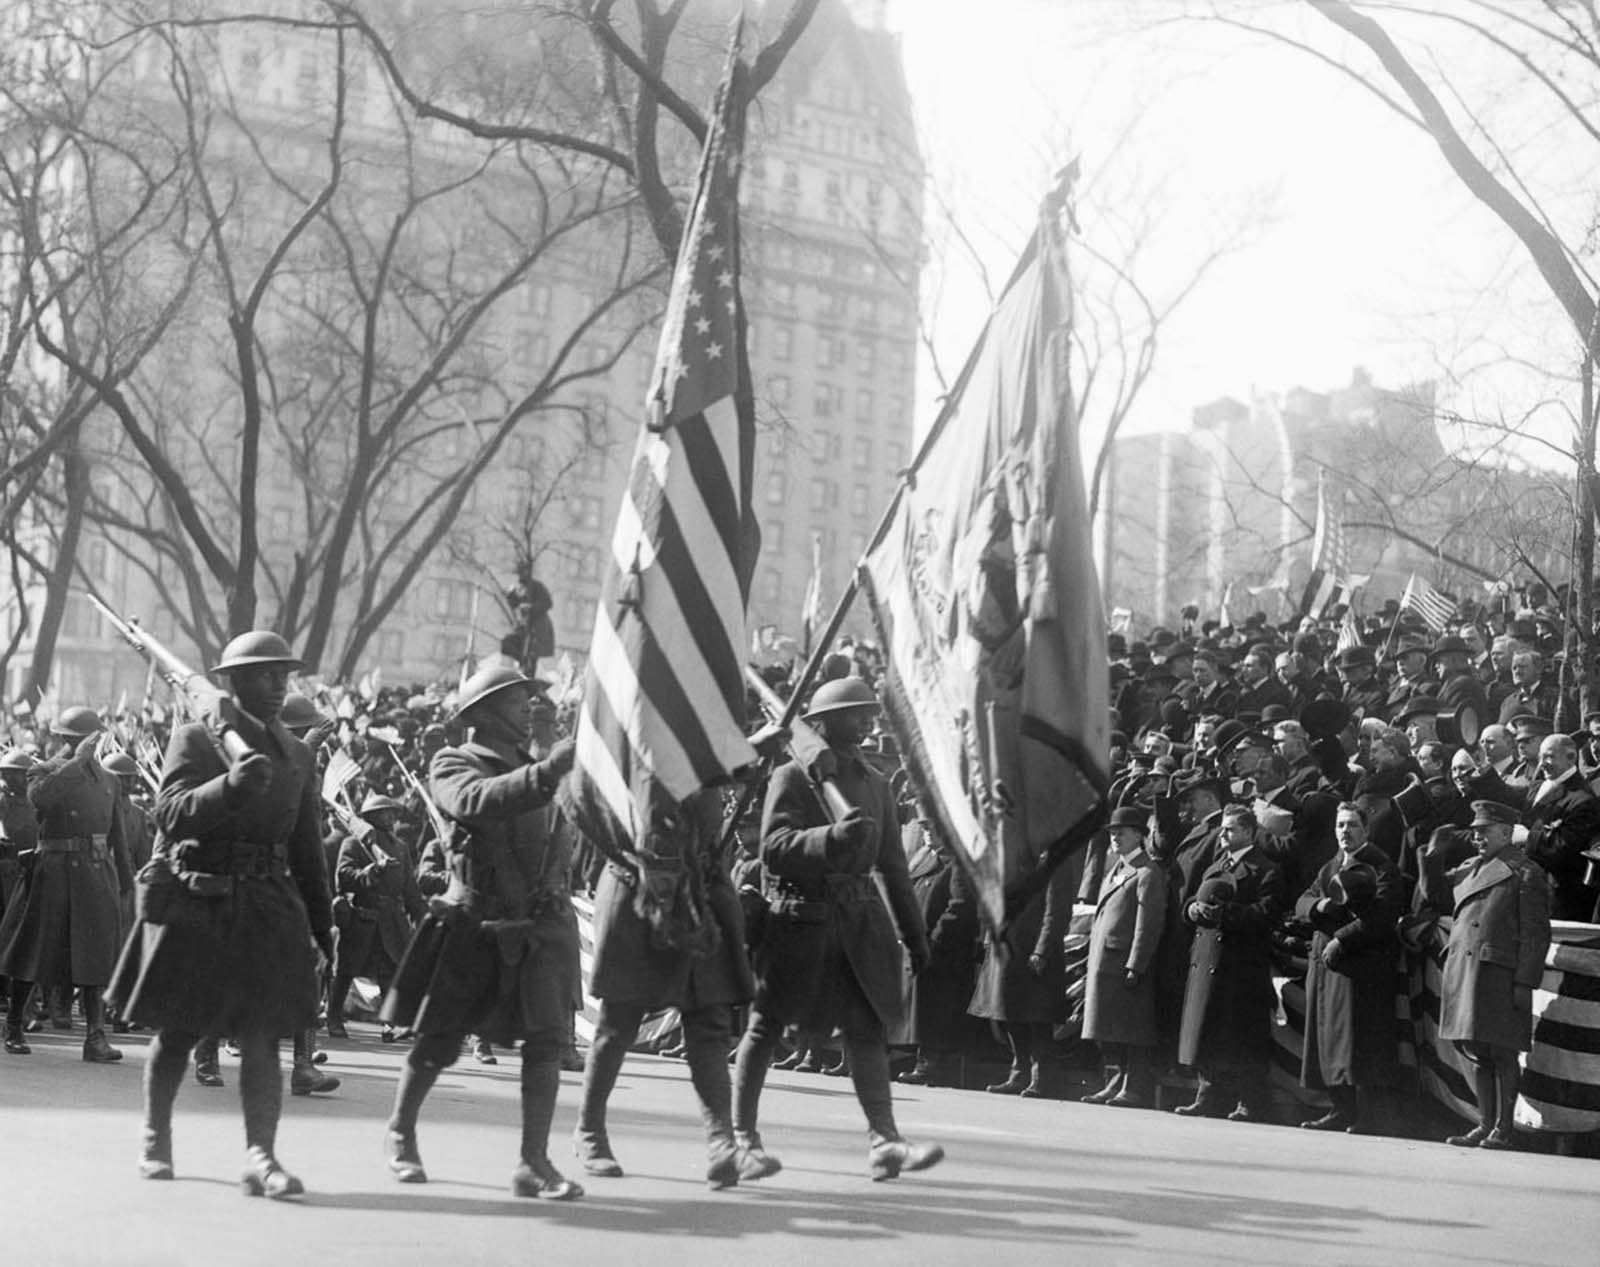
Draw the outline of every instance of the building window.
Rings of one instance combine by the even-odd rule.
[[[775,283],[772,290],[773,302],[776,306],[787,309],[794,307],[795,299],[794,285],[791,281],[783,280]]]
[[[452,634],[438,633],[432,637],[430,659],[433,664],[439,667],[441,671],[457,664],[465,653],[465,643]]]
[[[571,526],[597,532],[601,525],[601,503],[599,498],[594,496],[575,496],[567,498],[567,512]]]
[[[762,535],[762,548],[780,554],[784,549],[785,537],[785,525],[783,521],[777,520],[770,520],[763,526]]]
[[[401,663],[404,658],[405,642],[404,631],[396,629],[380,630],[377,641],[377,652],[380,665],[391,666]]]
[[[853,562],[858,561],[865,552],[867,545],[867,535],[859,531],[851,532],[848,539],[849,559]]]
[[[870,507],[870,490],[866,485],[857,484],[852,487],[850,506],[850,513],[855,516],[863,516],[869,513]]]
[[[791,392],[791,385],[789,377],[776,375],[768,378],[768,397],[773,404],[784,408],[789,404]]]
[[[870,375],[875,371],[876,365],[875,346],[869,341],[863,340],[857,344],[857,370],[859,374]]]
[[[840,438],[836,433],[826,430],[818,430],[813,433],[811,445],[813,459],[820,463],[837,461],[841,444]]]
[[[778,604],[782,597],[782,574],[778,569],[770,568],[764,570],[762,577],[761,592],[761,598],[763,602],[772,605]]]
[[[526,288],[524,309],[528,314],[539,317],[549,317],[552,307],[552,291],[547,284],[537,283]]]
[[[818,336],[816,343],[816,366],[821,369],[833,369],[837,363],[837,352],[836,341],[827,335],[823,334]]]
[[[873,420],[874,400],[874,393],[869,389],[859,389],[856,394],[856,400],[855,419],[860,422],[869,422]]]
[[[767,502],[772,505],[784,505],[787,500],[787,476],[781,471],[770,472],[767,482],[766,497]]]
[[[814,401],[814,413],[819,418],[830,418],[833,413],[833,396],[829,383],[817,383]]]
[[[811,481],[810,509],[814,512],[825,512],[836,507],[838,500],[837,486],[831,481],[823,478],[816,478]]]
[[[470,619],[474,586],[473,582],[458,580],[444,580],[435,583],[434,617],[441,619]]]
[[[869,470],[871,465],[872,445],[870,437],[856,437],[853,444],[853,465],[856,470]]]
[[[793,328],[780,322],[772,327],[772,345],[771,354],[775,360],[788,361],[792,359],[793,347]]]

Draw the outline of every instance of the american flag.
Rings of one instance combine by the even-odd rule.
[[[812,533],[812,568],[803,600],[801,654],[809,657],[814,637],[823,623],[822,568],[822,540],[820,531]]]
[[[1317,507],[1312,556],[1312,571],[1303,597],[1301,613],[1319,619],[1350,590],[1349,574],[1349,548],[1341,516],[1335,510],[1324,473],[1319,473]]]
[[[1413,572],[1410,576],[1400,601],[1401,610],[1411,610],[1419,614],[1434,632],[1441,634],[1456,615],[1456,603],[1438,590],[1430,583]]]
[[[653,819],[756,758],[744,734],[745,700],[742,672],[747,598],[758,541],[751,506],[754,423],[744,349],[744,317],[740,299],[737,188],[743,132],[743,71],[736,28],[703,151],[696,190],[682,238],[630,481],[613,534],[612,555],[596,619],[576,740],[576,767],[562,789],[564,804],[581,830],[611,856],[636,854]]]

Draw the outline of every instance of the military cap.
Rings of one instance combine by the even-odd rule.
[[[1470,827],[1501,826],[1515,827],[1519,821],[1518,812],[1512,807],[1492,800],[1476,800],[1471,803],[1473,817]]]
[[[102,720],[94,709],[83,706],[75,706],[62,711],[51,724],[51,732],[58,736],[70,738],[85,738],[101,730]]]
[[[1535,713],[1525,712],[1513,715],[1506,724],[1520,737],[1536,735],[1542,736],[1554,733],[1554,725],[1552,721]]]
[[[1335,667],[1347,669],[1361,667],[1375,668],[1377,663],[1376,653],[1374,647],[1363,645],[1347,646],[1335,655]]]
[[[278,633],[266,630],[255,630],[238,635],[225,646],[221,658],[211,671],[220,672],[277,664],[298,667],[302,662],[293,653],[288,644]]]
[[[1149,833],[1149,811],[1135,806],[1124,806],[1112,810],[1108,826],[1113,829],[1121,827],[1137,829],[1142,832]]]
[[[878,697],[870,685],[859,677],[847,676],[823,683],[813,695],[804,715],[808,720],[830,713],[854,709],[876,709],[879,705]]]
[[[121,777],[138,775],[138,767],[132,758],[125,752],[118,751],[101,758],[101,765],[111,773]]]

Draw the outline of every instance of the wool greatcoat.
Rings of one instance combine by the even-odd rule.
[[[992,931],[985,936],[984,954],[968,1011],[975,1017],[1007,1023],[1059,1024],[1067,1019],[1069,1008],[1063,942],[1072,914],[1073,897],[1082,874],[1079,866],[1069,862],[1056,867],[1042,893],[1036,895],[1005,929],[1006,954],[998,952]],[[1043,962],[1042,972],[1034,972],[1029,956],[1038,956]]]
[[[28,769],[27,794],[37,818],[39,846],[31,877],[0,920],[0,975],[44,985],[105,986],[111,979],[123,933],[121,894],[131,891],[133,879],[119,810],[120,788],[116,778],[87,751],[81,756],[69,752]]]
[[[650,921],[636,909],[636,873],[609,862],[601,871],[594,897],[593,964],[589,993],[610,1004],[654,1008],[672,1006],[687,1010],[716,1005],[736,1005],[749,1001],[755,990],[747,954],[744,913],[729,870],[718,853],[721,833],[721,797],[716,791],[704,791],[680,812],[682,822],[693,838],[692,847],[683,851],[679,883],[688,883],[687,868],[696,867],[707,913],[717,928],[715,943],[702,956],[671,946],[653,932]]]
[[[10,901],[19,892],[21,873],[20,854],[33,852],[38,842],[38,824],[36,814],[24,791],[14,796],[6,787],[0,787],[0,912],[4,912]]]
[[[1513,987],[1536,988],[1542,979],[1550,936],[1550,891],[1545,872],[1514,845],[1507,845],[1485,863],[1476,857],[1448,874],[1453,892],[1453,919],[1441,979],[1439,1038],[1446,1041],[1473,1041],[1523,1051],[1530,1049],[1532,1036],[1531,1010],[1517,1005]]]
[[[1119,856],[1101,890],[1091,930],[1082,1037],[1095,1042],[1154,1046],[1161,1040],[1156,1015],[1156,982],[1152,969],[1166,923],[1170,889],[1167,873],[1158,862],[1136,867]],[[1137,986],[1126,985],[1127,972],[1139,973]]]
[[[756,1009],[778,1020],[823,1032],[862,1020],[849,1011],[852,978],[878,1022],[888,1028],[902,1019],[902,959],[894,928],[908,945],[926,944],[926,931],[912,889],[901,844],[895,798],[887,781],[856,753],[835,749],[838,760],[837,783],[847,800],[877,825],[876,842],[854,850],[831,841],[829,817],[819,794],[800,765],[792,761],[778,768],[771,777],[763,810],[761,847],[770,907],[755,953]],[[875,879],[874,872],[893,911],[893,924]]]
[[[1234,860],[1227,850],[1220,850],[1201,878],[1201,884],[1229,876],[1234,884],[1235,898],[1220,903],[1218,918],[1195,927],[1179,1032],[1178,1063],[1188,1066],[1222,1071],[1257,1069],[1271,1058],[1273,998],[1270,932],[1285,907],[1282,875],[1262,849],[1252,845]],[[1185,922],[1193,925],[1185,909]]]
[[[417,887],[413,849],[396,834],[368,826],[365,832],[343,838],[338,851],[335,880],[336,908],[346,907],[345,918],[341,919],[335,976],[368,977],[383,985],[390,981],[405,952],[415,924],[427,911]]]
[[[572,852],[571,833],[555,831],[551,803],[557,780],[530,753],[507,743],[476,740],[436,752],[430,767],[431,793],[441,813],[458,828],[447,848],[451,873],[449,888],[430,903],[430,912],[416,931],[381,1008],[382,1021],[427,1035],[472,1033],[500,1046],[568,1024],[579,954],[578,928],[567,885]]]
[[[891,1042],[917,1045],[932,1053],[961,1050],[977,1037],[979,1026],[965,1011],[974,986],[979,927],[978,910],[964,875],[945,851],[933,847],[932,834],[936,827],[915,819],[903,828],[902,845],[906,852],[911,884],[928,931],[930,954],[928,965],[920,975],[911,972],[908,965],[904,980],[905,1000],[905,1028],[891,1037]]]
[[[137,920],[126,942],[108,995],[129,1021],[153,1028],[205,1035],[258,1033],[288,1035],[314,1024],[319,994],[314,936],[326,941],[332,929],[331,901],[320,834],[320,812],[311,750],[274,720],[265,726],[240,712],[236,725],[241,737],[272,764],[271,782],[259,793],[230,787],[221,744],[205,723],[190,723],[172,732],[154,811],[158,835],[152,858],[176,870],[232,882],[226,895],[198,899],[184,922]]]
[[[1380,1086],[1388,1081],[1398,1056],[1395,1011],[1397,949],[1396,924],[1405,907],[1405,881],[1382,850],[1365,843],[1352,854],[1339,853],[1325,864],[1296,903],[1295,914],[1314,926],[1306,984],[1306,1013],[1301,1075],[1303,1085],[1320,1091],[1332,1086]],[[1362,864],[1376,870],[1378,887],[1372,899],[1354,910],[1341,904],[1322,914],[1316,911],[1317,902],[1329,896],[1332,879],[1347,866]],[[1338,963],[1330,968],[1323,956],[1333,940],[1342,947]]]

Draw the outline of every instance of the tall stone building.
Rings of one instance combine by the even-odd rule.
[[[1102,538],[1101,575],[1109,607],[1129,610],[1134,630],[1177,622],[1185,605],[1199,606],[1202,619],[1218,617],[1225,601],[1234,620],[1260,610],[1276,623],[1296,615],[1309,576],[1319,483],[1346,532],[1351,573],[1369,578],[1353,600],[1357,612],[1373,612],[1400,595],[1412,572],[1456,597],[1484,597],[1487,585],[1501,579],[1542,576],[1556,584],[1567,580],[1566,546],[1571,527],[1562,477],[1455,450],[1444,442],[1429,383],[1396,390],[1380,388],[1359,368],[1348,386],[1321,393],[1302,388],[1244,403],[1226,398],[1195,409],[1189,430],[1124,437],[1114,445]]]
[[[876,1],[827,0],[752,113],[742,194],[744,279],[759,427],[756,498],[764,543],[751,594],[750,623],[797,634],[816,542],[827,601],[837,596],[891,495],[911,448],[922,173],[898,46]],[[501,602],[522,559],[552,592],[558,649],[584,656],[654,356],[659,285],[598,317],[625,233],[609,212],[531,266],[473,330],[450,389],[422,411],[351,531],[348,579],[338,587],[321,671],[357,676],[380,666],[387,682],[455,678],[466,655],[494,650],[510,619]],[[273,383],[259,489],[262,559],[260,620],[317,597],[294,593],[297,553],[322,548],[320,515],[336,503],[349,461],[350,412],[332,384],[362,367],[334,330],[309,336],[291,313],[263,319],[264,336],[296,382]],[[284,30],[218,37],[230,101],[249,127],[206,118],[217,180],[246,179],[253,159],[268,161],[282,180],[237,188],[262,213],[288,217],[311,196],[324,165],[332,78],[327,56]],[[100,515],[81,543],[76,590],[94,589],[197,664],[201,654],[181,615],[194,580],[177,553],[152,552],[105,520],[163,513],[118,427],[101,412],[87,432]],[[204,352],[228,318],[217,294],[205,293],[185,312],[198,337],[165,345],[143,371],[165,392],[168,444],[202,512],[226,524],[239,452],[229,364]],[[364,161],[347,164],[346,189],[370,203],[375,236],[410,171],[444,179],[474,163],[474,144],[437,123],[403,123],[378,74],[352,66],[348,130]],[[467,464],[517,394],[531,390],[563,352],[573,380],[513,426],[424,564],[409,575],[384,556],[444,474]],[[80,592],[65,610],[53,679],[61,698],[104,700],[142,693],[146,666],[118,645]],[[462,228],[467,210],[441,202],[426,230],[436,249],[409,264],[424,281],[447,273],[468,298],[493,288],[507,264]],[[473,224],[508,223],[528,213],[529,188],[503,167],[477,180]],[[414,362],[429,350],[419,331],[397,330],[375,366],[380,391],[401,392]],[[342,656],[371,578],[394,593],[360,655]],[[683,69],[707,97],[720,64],[720,14],[710,13],[717,38],[687,42],[705,61]],[[130,61],[119,81],[128,92],[163,88],[165,71],[155,54]],[[13,696],[31,644],[25,633],[8,673]],[[35,580],[24,589],[25,606],[37,613],[43,589]],[[14,627],[23,608],[14,594],[0,616]],[[637,223],[634,250],[655,249]]]

